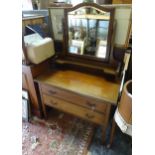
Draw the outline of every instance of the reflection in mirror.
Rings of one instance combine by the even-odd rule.
[[[81,8],[76,10],[68,13],[68,39],[69,37],[68,46],[69,50],[68,48],[69,53],[74,54],[92,56],[100,58],[106,58],[107,54],[107,44],[109,27],[110,15],[110,13],[91,7],[83,7]]]

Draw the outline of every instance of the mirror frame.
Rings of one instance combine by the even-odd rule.
[[[101,6],[95,3],[81,3],[75,6],[70,8],[66,8],[64,11],[64,44],[64,50],[61,56],[67,58],[69,60],[71,60],[84,63],[89,64],[93,61],[97,66],[102,66],[100,65],[107,64],[108,66],[113,48],[113,43],[114,27],[114,8],[109,8]],[[81,8],[82,7],[88,7],[98,9],[102,11],[105,11],[110,13],[109,28],[107,39],[107,55],[108,55],[106,59],[85,55],[72,54],[68,52],[68,38],[69,40],[68,33],[68,13],[76,10]]]

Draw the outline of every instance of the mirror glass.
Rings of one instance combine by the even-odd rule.
[[[105,59],[107,58],[107,49],[109,29],[110,17],[110,12],[103,11],[96,8],[83,6],[85,7],[83,7],[78,9],[70,12],[69,11],[67,15],[68,21],[68,51],[70,54],[83,55],[100,58]]]

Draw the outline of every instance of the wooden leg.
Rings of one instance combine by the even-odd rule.
[[[109,120],[109,118],[111,107],[110,103],[109,105],[108,103],[106,111],[105,118],[104,126],[102,130],[102,134],[103,144],[105,144],[106,140],[106,130],[108,126]]]
[[[46,107],[44,103],[43,97],[41,91],[42,93],[41,85],[39,83],[39,89],[40,93],[41,101],[43,112],[45,119],[47,119],[47,116]]]
[[[102,129],[102,142],[104,146],[106,142],[106,129],[107,127],[105,125]]]
[[[106,146],[109,148],[110,148],[113,142],[115,132],[116,126],[115,120],[113,119],[111,131],[110,136],[110,141],[108,145]]]
[[[44,104],[42,104],[43,109],[43,113],[46,120],[47,119],[47,115],[46,108]]]

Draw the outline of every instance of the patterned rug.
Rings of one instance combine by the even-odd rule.
[[[35,117],[28,123],[29,122],[23,122],[22,127],[22,154],[25,155],[85,155],[93,134],[94,128],[92,124],[67,114],[61,113],[58,114],[51,117],[47,121],[39,119]]]

